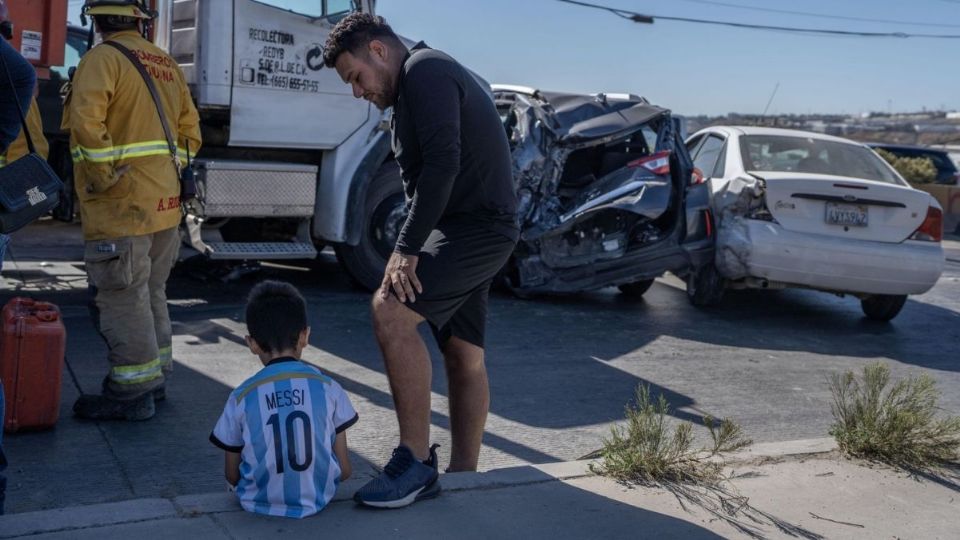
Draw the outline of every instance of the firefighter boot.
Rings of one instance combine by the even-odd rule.
[[[137,421],[147,420],[153,417],[155,413],[154,392],[148,392],[130,400],[119,400],[100,395],[93,395],[85,394],[80,396],[74,404],[73,410],[75,417],[91,420],[114,420]]]

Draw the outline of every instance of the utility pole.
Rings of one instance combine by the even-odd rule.
[[[761,118],[765,117],[772,102],[776,94],[779,87],[779,80],[775,86],[762,113]]]

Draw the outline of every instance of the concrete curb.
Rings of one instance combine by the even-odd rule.
[[[485,472],[467,472],[443,474],[442,479],[442,487],[445,492],[457,491],[495,489],[585,477],[592,474],[589,470],[590,461],[571,461],[497,469]],[[225,491],[212,493],[178,496],[171,501],[181,515],[193,516],[202,514],[241,511],[234,495]],[[365,477],[349,479],[341,485],[331,503],[352,501],[353,494],[370,479]]]
[[[0,539],[39,534],[173,518],[189,518],[210,514],[242,511],[233,494],[225,492],[185,495],[169,499],[148,498],[7,515],[0,518]],[[481,472],[452,473],[442,475],[442,487],[446,491],[487,490],[574,479],[592,475],[589,469],[593,459],[514,467]],[[758,443],[743,451],[726,456],[728,463],[814,455],[832,452],[837,448],[833,439],[823,438],[771,443]],[[331,503],[345,503],[351,501],[352,495],[369,478],[351,478],[342,485]]]
[[[833,438],[818,438],[780,442],[755,444],[742,451],[724,455],[727,463],[736,463],[766,458],[773,459],[830,453],[837,450],[838,446]]]
[[[7,515],[0,517],[0,538],[8,538],[50,532],[80,529],[176,517],[178,515],[173,503],[167,499],[147,498],[108,503],[80,506]]]

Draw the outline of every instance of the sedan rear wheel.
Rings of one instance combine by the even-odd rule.
[[[711,262],[689,273],[686,280],[686,289],[688,300],[693,306],[700,307],[709,307],[719,304],[722,298],[726,284],[724,279],[719,273],[715,265]]]
[[[861,299],[861,303],[862,309],[868,319],[880,321],[888,321],[894,318],[901,310],[907,299],[907,295],[873,295]]]

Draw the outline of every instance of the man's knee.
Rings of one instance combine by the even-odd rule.
[[[484,349],[454,337],[447,342],[443,348],[445,364],[448,375],[451,379],[468,378],[483,375],[485,372]]]
[[[378,336],[387,336],[402,332],[416,331],[416,327],[424,320],[421,316],[398,301],[393,295],[389,293],[384,299],[378,291],[374,294],[371,304],[371,309],[374,329]]]

